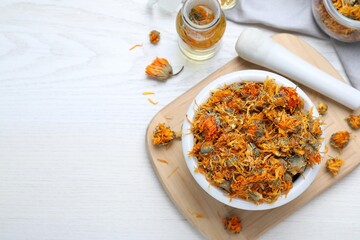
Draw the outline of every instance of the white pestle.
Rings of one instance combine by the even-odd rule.
[[[240,35],[237,41],[235,48],[240,57],[248,61],[275,71],[304,85],[328,97],[353,110],[360,109],[360,91],[324,72],[300,58],[273,40],[263,32],[254,28],[246,28]]]

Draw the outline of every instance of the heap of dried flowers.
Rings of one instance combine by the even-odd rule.
[[[347,1],[341,0],[332,0],[332,3],[339,13],[351,19],[360,21],[360,1],[358,0],[345,0]]]
[[[215,90],[207,101],[199,106],[193,121],[191,130],[194,135],[194,146],[189,155],[196,157],[198,164],[198,171],[204,174],[209,182],[225,190],[231,198],[238,197],[259,204],[264,202],[271,203],[275,201],[283,194],[287,194],[293,185],[293,180],[305,171],[305,168],[321,162],[321,156],[319,151],[322,141],[322,132],[320,119],[312,117],[312,112],[303,110],[303,99],[299,96],[294,88],[277,85],[274,80],[267,78],[264,83],[246,82],[234,83]]]
[[[314,0],[315,7],[314,11],[318,12],[319,16],[320,23],[327,28],[328,31],[346,40],[350,41],[359,40],[360,38],[360,31],[355,28],[347,27],[341,24],[336,20],[333,17],[327,10],[322,0]],[[333,0],[332,2],[334,6],[338,12],[346,17],[356,20],[360,21],[360,4],[358,0],[350,0],[346,2],[342,0]],[[354,3],[347,4],[352,1]]]

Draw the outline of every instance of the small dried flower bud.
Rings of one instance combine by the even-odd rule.
[[[170,64],[167,59],[163,58],[159,58],[157,57],[151,64],[147,66],[145,71],[148,76],[155,79],[160,80],[165,80],[171,77],[172,76],[174,76],[181,72],[183,70],[183,66],[181,69],[178,73],[174,74],[173,75],[173,70],[171,65]]]
[[[346,131],[340,131],[333,134],[332,135],[330,139],[330,145],[339,150],[342,150],[348,143],[350,139],[350,133]]]
[[[152,30],[149,35],[150,42],[153,44],[157,44],[159,42],[160,38],[160,32],[156,31],[157,30]]]
[[[228,217],[223,220],[224,225],[225,229],[233,233],[239,233],[241,231],[242,227],[240,218],[237,216],[231,216],[233,217]]]
[[[154,145],[165,145],[169,143],[176,138],[176,136],[175,132],[171,130],[171,128],[163,123],[159,123],[156,127],[152,135],[152,140]]]
[[[328,109],[328,105],[326,103],[320,102],[318,105],[317,109],[320,115],[325,115]]]
[[[360,127],[360,115],[348,115],[350,116],[346,118],[346,120],[349,126],[354,129],[359,129]]]
[[[331,158],[327,160],[326,165],[326,167],[333,175],[337,175],[341,167],[344,163],[344,160],[341,159],[337,157],[333,158]]]

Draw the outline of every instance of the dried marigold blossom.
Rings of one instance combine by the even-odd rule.
[[[346,120],[349,126],[354,129],[359,129],[360,127],[360,115],[350,115],[350,116],[346,118]]]
[[[200,4],[195,6],[191,9],[191,10],[188,16],[189,16],[190,21],[198,25],[205,25],[210,23],[214,20],[215,16],[213,12],[210,8],[205,5]]]
[[[339,150],[342,150],[348,143],[350,139],[350,133],[346,131],[340,131],[333,134],[332,135],[330,139],[330,145]]]
[[[297,93],[295,89],[291,87],[283,87],[283,85],[280,89],[280,91],[286,92],[285,93],[288,99],[287,100],[287,106],[291,112],[293,111],[300,106],[304,105],[303,104],[303,100],[300,98],[299,98]]]
[[[149,35],[149,39],[152,44],[157,44],[159,42],[160,38],[160,32],[156,31],[157,30],[152,30]]]
[[[183,69],[184,67],[181,68],[180,71],[174,74],[173,75],[173,70],[171,65],[170,64],[167,59],[163,58],[159,58],[157,57],[151,64],[146,67],[145,72],[149,77],[159,80],[165,80],[180,73]]]
[[[227,218],[223,220],[224,224],[226,230],[231,231],[233,233],[240,233],[240,232],[242,228],[241,222],[239,217],[237,216],[233,216],[231,217],[227,217]]]
[[[169,143],[176,138],[176,136],[175,132],[171,130],[171,128],[163,123],[159,123],[156,127],[152,135],[152,140],[154,145],[164,145]]]
[[[283,194],[287,194],[293,186],[293,180],[304,172],[306,168],[321,162],[320,148],[323,140],[321,127],[322,123],[319,118],[314,118],[311,111],[306,111],[303,106],[303,101],[294,89],[278,86],[273,79],[267,78],[263,83],[247,82],[239,82],[224,86],[213,91],[207,101],[198,106],[194,117],[191,121],[191,131],[194,137],[194,145],[189,155],[196,158],[198,165],[196,171],[203,174],[211,184],[224,190],[230,198],[239,198],[259,204],[266,202],[271,203],[275,201]]]
[[[343,161],[342,159],[337,157],[333,157],[333,158],[328,159],[326,163],[326,167],[333,175],[337,175],[340,169],[344,163],[344,159]]]
[[[200,131],[204,133],[206,141],[207,140],[211,140],[215,138],[217,134],[217,130],[216,121],[214,116],[205,116],[199,121],[201,121],[199,124]]]
[[[320,115],[325,115],[328,109],[328,105],[326,103],[320,102],[317,107],[317,109]]]

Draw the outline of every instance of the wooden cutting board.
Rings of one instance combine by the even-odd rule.
[[[165,107],[155,115],[148,127],[146,135],[146,143],[149,155],[155,171],[167,194],[187,220],[205,236],[210,239],[255,239],[287,217],[323,191],[351,172],[360,162],[360,131],[351,131],[344,119],[352,112],[328,98],[300,85],[303,90],[307,93],[316,105],[321,101],[327,103],[329,107],[328,113],[322,118],[325,122],[325,141],[328,146],[330,135],[336,131],[345,130],[351,132],[352,138],[348,146],[340,153],[330,147],[322,162],[324,166],[327,155],[343,157],[345,163],[339,174],[335,177],[328,173],[323,166],[313,184],[299,197],[286,205],[274,209],[261,211],[245,211],[226,206],[211,197],[196,183],[188,169],[182,154],[181,140],[176,140],[169,146],[158,147],[153,145],[151,141],[151,136],[156,125],[161,122],[166,122],[175,132],[180,132],[188,107],[200,90],[209,83],[220,76],[234,71],[246,69],[265,69],[259,66],[247,62],[239,57],[236,57]],[[341,77],[328,61],[302,40],[292,35],[286,34],[279,34],[272,37],[279,43],[305,60],[342,81]],[[240,234],[233,234],[226,231],[223,226],[222,219],[233,214],[238,215],[242,220],[243,229]],[[168,164],[158,160],[160,159],[168,160]]]

